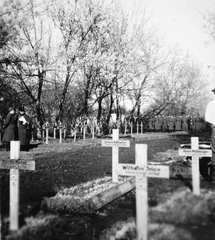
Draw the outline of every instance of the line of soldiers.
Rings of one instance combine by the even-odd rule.
[[[147,120],[141,117],[136,117],[136,118],[131,115],[131,116],[126,119],[128,125],[132,123],[134,128],[137,127],[137,123],[140,126],[142,122],[144,129],[144,131],[155,132],[166,132],[181,131],[198,132],[202,130],[206,127],[206,124],[203,118],[199,117],[185,116],[175,116],[177,117],[171,116],[156,116]]]

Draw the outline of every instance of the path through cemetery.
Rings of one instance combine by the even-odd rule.
[[[101,139],[80,140],[75,143],[70,141],[60,144],[56,142],[48,144],[42,143],[34,143],[29,153],[25,153],[28,157],[33,155],[36,163],[36,171],[20,171],[20,224],[25,225],[25,218],[31,216],[44,217],[40,207],[44,197],[49,197],[54,196],[58,191],[67,187],[71,187],[81,183],[111,174],[112,154],[111,148],[107,148],[101,147]],[[103,232],[116,222],[126,220],[131,217],[135,217],[135,190],[132,191],[96,212],[92,214],[62,214],[58,216],[58,224],[53,223],[52,228],[48,230],[50,232],[43,231],[41,236],[31,239],[68,239],[81,240],[100,239]],[[177,150],[181,143],[190,143],[190,135],[175,135],[164,138],[145,140],[138,139],[138,141],[131,140],[130,148],[119,148],[119,163],[134,163],[135,157],[135,144],[140,143],[148,144],[148,161],[154,161],[154,159],[162,156],[157,153],[169,150]],[[148,185],[149,207],[156,206],[159,201],[163,201],[169,197],[175,191],[180,188],[189,188],[191,181],[184,181],[172,179],[159,179],[149,178]],[[9,170],[1,170],[0,180],[1,184],[1,211],[3,222],[3,229],[2,227],[3,239],[8,233],[9,191]],[[195,239],[201,239],[210,240],[211,228],[206,231],[195,232]],[[201,187],[207,189],[211,189],[215,190],[215,187],[208,183],[201,180]],[[8,158],[9,154],[2,149],[0,159]],[[199,136],[203,141],[208,137]],[[190,226],[184,226],[186,229]]]

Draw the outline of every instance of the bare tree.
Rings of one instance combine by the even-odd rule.
[[[35,107],[38,120],[43,124],[44,118],[44,114],[42,110],[41,104],[44,84],[48,82],[47,74],[52,71],[52,66],[54,61],[51,55],[54,52],[52,48],[52,38],[50,26],[47,22],[47,18],[43,15],[44,11],[43,7],[38,3],[36,3],[32,0],[29,1],[19,2],[15,2],[7,7],[8,14],[4,14],[4,18],[8,21],[13,21],[13,26],[16,30],[16,36],[10,41],[6,45],[3,50],[3,52],[7,58],[9,67],[5,67],[3,73],[6,78],[13,80],[16,87],[22,94],[28,96],[30,103]]]

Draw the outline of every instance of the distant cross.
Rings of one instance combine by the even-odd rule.
[[[63,123],[59,122],[59,143],[62,143],[62,124]]]
[[[10,150],[11,148],[10,155],[10,160],[0,160],[0,169],[10,169],[10,230],[18,230],[19,226],[19,170],[35,170],[35,161],[24,160],[20,159],[20,141],[11,141],[10,144]]]
[[[94,122],[92,122],[91,127],[92,135],[92,139],[96,138],[95,137],[95,133],[94,129],[95,125]]]
[[[64,139],[66,139],[66,125],[64,125]]]
[[[139,123],[137,121],[137,134],[139,134]]]
[[[130,147],[130,141],[123,140],[119,140],[119,130],[117,129],[113,129],[113,135],[112,140],[102,140],[102,146],[107,147],[112,147],[112,181],[114,182],[118,182],[118,175],[116,171],[117,170],[117,166],[119,162],[119,147]]]
[[[192,175],[193,193],[196,195],[200,195],[200,179],[199,162],[199,158],[202,157],[210,157],[212,156],[212,152],[211,150],[203,149],[199,149],[199,138],[197,137],[191,137],[191,149],[185,149],[179,148],[179,156],[191,156],[192,158]]]
[[[118,164],[117,169],[117,174],[125,176],[135,176],[136,180],[136,211],[137,217],[136,215],[137,236],[137,240],[147,240],[148,236],[148,183],[147,177],[164,178],[169,178],[169,166],[159,166],[147,165],[147,144],[135,144],[135,160],[136,164]]]
[[[49,124],[47,121],[45,124],[46,135],[45,133],[46,137],[46,144],[50,143],[49,142]]]
[[[133,135],[133,123],[132,121],[130,125],[131,129],[131,135]]]
[[[126,136],[127,132],[127,122],[125,122],[125,128],[124,133]]]
[[[143,122],[141,122],[141,135],[143,132]]]

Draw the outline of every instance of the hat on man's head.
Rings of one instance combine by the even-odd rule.
[[[24,112],[25,112],[24,106],[22,104],[19,108],[19,111]]]

